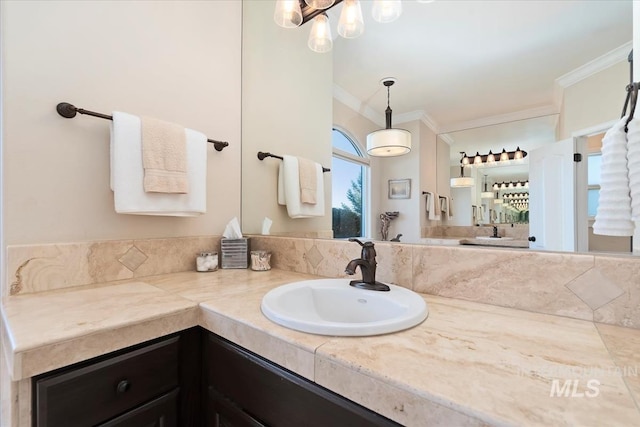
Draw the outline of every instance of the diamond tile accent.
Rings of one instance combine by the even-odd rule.
[[[132,245],[127,252],[117,260],[126,267],[133,272],[143,264],[148,258],[146,255],[135,246]]]
[[[588,305],[591,309],[595,310],[607,304],[626,292],[602,274],[599,270],[592,268],[566,285],[572,292]]]
[[[314,244],[311,249],[306,253],[306,258],[311,265],[314,269],[318,267],[318,266],[324,259],[323,255],[320,252]]]

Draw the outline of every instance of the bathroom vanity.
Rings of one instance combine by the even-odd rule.
[[[108,402],[121,389],[126,400],[102,406],[105,411],[89,423],[112,425],[140,425],[141,419],[153,423],[195,417],[177,425],[196,425],[204,421],[237,425],[280,425],[279,416],[295,417],[298,409],[326,412],[350,419],[344,425],[499,425],[640,425],[640,414],[635,403],[640,395],[640,378],[632,375],[611,375],[636,365],[635,354],[640,353],[639,330],[428,295],[423,295],[429,307],[429,319],[416,327],[396,333],[369,337],[332,337],[302,333],[273,324],[260,311],[261,298],[277,285],[319,277],[275,269],[268,272],[223,270],[210,274],[185,272],[13,297],[3,301],[5,359],[3,369],[13,400],[3,403],[13,414],[9,427],[38,425],[40,396],[54,397],[56,384],[71,384],[67,391],[74,400],[88,398],[83,390],[108,378],[105,395]],[[182,350],[183,334],[195,327],[199,332],[200,350]],[[201,355],[202,373],[185,371],[180,361]],[[154,379],[145,374],[149,354],[159,354],[152,371],[163,371]],[[598,396],[585,397],[586,380],[598,381]],[[204,407],[184,407],[201,399],[184,398],[198,388]],[[71,409],[82,411],[93,403],[80,400]],[[563,387],[559,395],[551,394],[558,380]],[[45,418],[56,411],[44,404]],[[585,377],[580,368],[596,368]],[[129,364],[143,368],[118,371]],[[564,387],[566,381],[571,381],[572,388]]]

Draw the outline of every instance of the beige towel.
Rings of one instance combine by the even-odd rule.
[[[142,149],[144,173],[144,191],[149,192],[186,194],[189,190],[189,183],[187,175],[186,139],[184,127],[175,124],[148,117],[142,117]]]
[[[300,193],[300,199],[301,203],[316,205],[317,201],[316,197],[317,191],[316,163],[310,160],[302,158],[298,158]]]

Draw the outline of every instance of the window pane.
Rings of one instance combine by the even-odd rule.
[[[357,156],[361,156],[361,153],[357,150],[354,145],[343,133],[339,131],[334,129],[332,132],[332,144],[334,148],[338,149]]]
[[[599,200],[599,189],[588,189],[588,216],[591,217],[595,217]]]
[[[588,185],[600,185],[601,179],[600,175],[601,169],[601,163],[602,157],[600,153],[596,155],[588,155]]]
[[[335,238],[354,237],[360,237],[362,233],[363,206],[362,199],[363,188],[362,184],[363,172],[363,166],[334,157],[332,161],[332,193],[333,229]]]

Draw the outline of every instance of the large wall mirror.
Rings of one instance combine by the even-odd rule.
[[[258,231],[264,205],[273,203],[253,183],[264,181],[244,172],[246,168],[261,169],[274,166],[256,165],[254,152],[245,152],[245,147],[255,150],[257,144],[247,144],[247,136],[257,131],[244,117],[244,110],[262,103],[266,111],[278,111],[281,117],[293,112],[302,131],[313,122],[313,116],[301,114],[303,103],[331,108],[332,90],[314,90],[327,81],[316,70],[332,71],[333,95],[333,121],[364,145],[366,134],[380,127],[387,101],[386,92],[381,89],[380,79],[390,76],[399,78],[390,96],[395,125],[417,130],[420,134],[414,144],[450,147],[448,155],[421,152],[414,160],[371,159],[370,204],[369,223],[373,224],[379,213],[385,210],[387,178],[412,178],[412,202],[420,197],[420,192],[437,180],[439,188],[443,172],[453,177],[459,174],[459,151],[472,155],[520,148],[530,153],[523,163],[508,166],[467,169],[466,173],[473,173],[479,186],[474,192],[482,192],[485,174],[489,188],[496,183],[528,180],[532,152],[541,147],[572,138],[582,132],[585,137],[605,131],[602,127],[619,117],[629,79],[629,68],[626,58],[631,48],[632,30],[632,1],[613,1],[580,0],[545,2],[449,1],[422,2],[403,0],[403,14],[395,23],[379,24],[371,19],[371,1],[361,1],[366,32],[357,39],[334,38],[332,53],[316,54],[328,60],[311,68],[307,53],[298,52],[303,59],[277,75],[283,85],[286,76],[304,76],[309,88],[314,88],[313,103],[306,90],[286,91],[266,99],[254,99],[243,77],[243,228],[249,233]],[[273,24],[270,17],[262,22],[245,22],[244,32],[260,34],[274,33],[274,37],[301,41],[287,44],[289,58],[293,48],[305,50],[310,24],[291,30],[265,31],[264,26]],[[283,56],[276,39],[261,44],[260,51],[243,51],[243,62],[248,65],[250,57],[260,56],[263,66],[272,62],[264,49],[273,50],[276,58]],[[320,160],[330,164],[331,148],[330,125],[325,136],[314,141],[313,150],[322,145]],[[293,223],[276,216],[280,223],[274,233],[309,232],[300,219]],[[260,13],[271,15],[276,1],[247,0],[245,4],[261,8]],[[305,150],[295,145],[306,137],[297,138],[295,143],[286,141],[278,134],[279,149],[305,154]],[[269,150],[271,126],[262,126],[255,140]],[[398,161],[418,170],[392,177],[384,171],[400,169]],[[515,215],[503,206],[496,216],[496,222],[514,221]],[[334,31],[342,7],[338,5],[328,12]],[[322,221],[317,229],[324,232],[331,227]],[[423,207],[417,203],[413,209],[418,218]],[[439,161],[424,167],[425,158],[435,162],[435,156]],[[372,225],[369,237],[375,238],[376,227]],[[276,205],[270,215],[280,215]],[[257,71],[243,67],[243,74]],[[473,223],[472,215],[463,224]],[[416,221],[417,230],[425,225]]]

